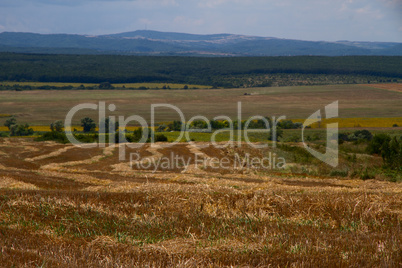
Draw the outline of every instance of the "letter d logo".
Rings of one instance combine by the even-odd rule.
[[[307,146],[304,140],[304,131],[306,127],[314,123],[321,121],[321,114],[320,109],[313,114],[303,123],[302,135],[302,139],[305,149],[318,159],[324,162],[333,167],[337,167],[339,162],[338,155],[338,123],[327,124],[327,137],[326,150],[325,154],[316,151]],[[338,118],[338,101],[337,101],[330,104],[325,107],[325,119],[334,118]]]

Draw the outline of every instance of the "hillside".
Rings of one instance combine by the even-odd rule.
[[[60,34],[43,34],[8,32],[0,33],[0,52],[44,53],[65,54],[119,54],[142,55],[186,55],[195,56],[199,55],[210,56],[286,56],[307,55],[334,56],[357,55],[387,55],[391,56],[402,55],[402,44],[385,42],[366,42],[344,41],[333,42],[319,41],[306,41],[242,35],[226,34],[200,35],[192,34],[141,30],[137,31],[115,34],[94,36],[86,35]]]

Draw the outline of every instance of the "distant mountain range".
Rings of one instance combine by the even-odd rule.
[[[306,41],[266,37],[226,34],[203,35],[143,30],[130,32],[98,36],[88,35],[58,34],[44,34],[9,32],[0,33],[0,52],[42,53],[59,54],[102,54],[157,55],[198,56],[286,56],[309,55],[332,56],[359,55],[369,55],[402,56],[402,43],[384,42],[365,42],[343,41],[332,42],[320,41]]]

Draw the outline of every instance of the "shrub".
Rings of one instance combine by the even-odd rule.
[[[296,135],[293,135],[289,137],[286,139],[286,142],[300,142],[300,137]]]
[[[369,172],[367,168],[360,174],[360,178],[363,180],[375,179],[374,178],[376,177],[370,172]]]
[[[127,134],[123,131],[119,131],[115,133],[115,142],[118,143],[123,142],[125,137],[125,140],[128,142],[135,142],[134,136],[129,134]]]
[[[229,122],[225,120],[224,121],[220,120],[211,120],[210,122],[212,129],[219,129],[228,128],[229,126]],[[250,127],[251,129],[251,125],[250,123]]]
[[[294,123],[290,120],[285,120],[278,122],[278,124],[277,125],[283,129],[297,129],[302,128],[303,124],[301,123]]]
[[[53,133],[53,131],[58,132],[63,132],[64,125],[62,121],[58,120],[60,121],[57,121],[53,123],[50,124],[50,128]]]
[[[164,124],[162,124],[158,126],[156,130],[158,132],[165,132],[168,128],[168,126]]]
[[[368,153],[372,154],[376,154],[380,155],[385,145],[386,144],[390,142],[391,138],[389,135],[381,133],[374,136],[372,140],[369,144],[367,148]]]
[[[315,161],[316,161],[315,157],[310,154],[305,148],[302,148],[297,146],[293,146],[285,144],[278,144],[277,148],[283,151],[291,153],[292,158],[293,156],[293,161],[296,163],[306,164],[310,164]]]
[[[196,120],[192,122],[190,126],[190,129],[207,129],[208,127],[208,125],[206,121],[202,120]]]
[[[157,134],[155,137],[155,142],[167,142],[168,140],[168,139],[165,135],[161,134]]]
[[[4,124],[4,126],[8,127],[9,130],[11,130],[11,127],[15,125],[16,125],[17,121],[15,117],[10,117],[12,118],[7,119]]]
[[[141,140],[144,136],[145,135],[143,129],[141,128],[137,128],[139,129],[134,130],[132,134],[127,134],[123,132],[120,132],[120,131],[116,133],[116,142],[120,142],[123,140],[122,137],[123,135],[127,141],[128,142],[140,142]],[[150,142],[151,141],[152,133],[152,129],[148,128],[148,135],[146,138],[146,142]]]
[[[348,175],[348,171],[346,170],[332,170],[329,175],[335,177],[347,177]]]
[[[371,141],[373,137],[371,133],[367,130],[357,130],[359,131],[355,131],[353,134],[349,134],[347,138],[348,139],[343,139],[346,141]]]
[[[34,134],[34,130],[31,128],[30,128],[28,124],[23,124],[25,125],[13,125],[10,130],[10,136],[30,136]]]
[[[98,134],[86,135],[88,134],[74,134],[74,137],[79,141],[85,143],[93,143],[98,141],[98,136],[99,138]]]
[[[181,131],[181,128],[183,123],[180,121],[175,121],[177,120],[173,121],[174,122],[168,125],[168,126],[170,130],[175,131]]]
[[[39,141],[55,141],[60,143],[64,143],[64,144],[69,142],[69,140],[67,138],[65,133],[61,132],[51,131],[53,132],[47,132],[45,133],[41,136],[34,140]]]
[[[109,83],[111,82],[104,82],[98,85],[99,89],[114,89],[114,87]]]
[[[277,127],[276,130],[276,141],[278,141],[280,140],[278,139],[283,137],[283,130],[281,128]],[[273,141],[274,140],[273,137],[273,133],[272,129],[269,133],[268,138],[269,141]]]
[[[357,140],[364,140],[371,141],[373,137],[373,135],[367,130],[359,130],[354,132],[354,136],[355,136]]]
[[[101,121],[99,128],[100,128],[103,123],[104,131],[104,133],[109,133],[110,125],[114,128],[115,131],[118,131],[119,129],[119,122],[115,121],[113,126],[113,122],[111,122],[109,117],[105,118],[104,117]]]
[[[137,128],[139,129],[134,130],[132,137],[132,141],[131,139],[130,142],[138,142],[142,139],[143,135],[143,129],[141,128]]]
[[[402,165],[402,141],[398,141],[396,137],[392,138],[386,134],[379,134],[375,136],[371,142],[368,147],[368,152],[372,154],[379,154],[383,158],[385,166],[392,169],[401,169]]]
[[[94,120],[88,117],[81,119],[81,126],[83,127],[83,131],[86,132],[90,132],[95,130],[96,126],[95,122],[94,121]]]

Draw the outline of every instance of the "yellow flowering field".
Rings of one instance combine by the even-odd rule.
[[[396,125],[402,127],[402,117],[398,117],[394,118],[342,118],[322,119],[322,122],[316,123],[311,124],[311,128],[325,128],[327,124],[338,123],[338,127],[341,128],[390,128]],[[31,126],[32,130],[39,132],[43,132],[50,131],[50,126]],[[128,131],[133,131],[139,128],[135,126],[129,126],[125,128]],[[290,119],[296,123],[303,123],[307,120],[303,119]],[[0,126],[0,131],[8,131],[8,128],[4,126]],[[76,130],[81,131],[84,129],[80,126],[74,126],[73,129],[78,129]],[[99,129],[97,127],[96,131]]]
[[[311,124],[311,128],[325,128],[327,124],[334,123],[338,123],[338,128],[354,128],[361,127],[372,128],[370,127],[379,128],[384,128],[393,127],[395,124],[402,127],[402,117],[398,117],[394,118],[340,118],[322,119],[321,122]],[[303,123],[307,120],[303,119],[292,119],[293,122]]]

